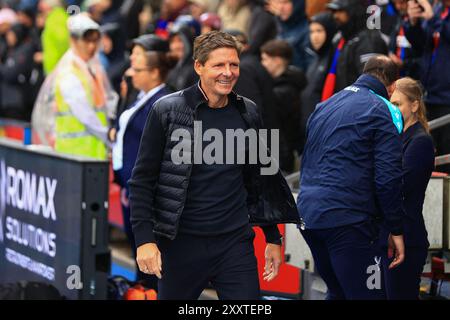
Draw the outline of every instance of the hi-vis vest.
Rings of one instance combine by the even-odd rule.
[[[107,149],[103,141],[87,131],[86,127],[73,115],[61,92],[60,87],[57,80],[55,95],[56,105],[57,106],[55,121],[55,144],[54,148],[56,151],[68,154],[84,156],[102,160],[107,160]],[[104,126],[107,126],[107,120],[105,108],[105,96],[102,84],[102,79],[92,80],[74,63],[70,69],[80,81],[90,104],[95,110],[97,117]],[[101,77],[99,72],[97,77]]]

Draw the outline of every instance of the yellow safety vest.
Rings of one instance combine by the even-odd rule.
[[[86,127],[75,117],[71,111],[69,106],[65,101],[57,80],[56,85],[55,98],[57,107],[55,121],[55,129],[56,137],[54,150],[67,154],[84,156],[102,160],[107,160],[107,149],[103,141],[87,131]],[[107,119],[104,104],[96,107],[95,103],[99,100],[96,96],[104,94],[103,92],[97,93],[92,92],[99,87],[88,79],[87,75],[73,63],[71,70],[81,82],[90,103],[95,110],[97,117],[104,126],[107,126]]]

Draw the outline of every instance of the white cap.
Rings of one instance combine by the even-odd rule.
[[[79,38],[83,36],[88,31],[93,30],[101,32],[100,31],[100,26],[86,14],[84,13],[80,13],[82,14],[78,14],[71,16],[68,20],[68,29],[71,35],[76,37]]]

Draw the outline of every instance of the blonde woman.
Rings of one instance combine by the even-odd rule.
[[[387,256],[383,258],[383,267],[384,265],[387,298],[393,300],[418,300],[419,292],[420,278],[426,258],[429,245],[422,210],[426,189],[434,167],[434,148],[427,121],[425,105],[423,101],[423,92],[419,83],[411,78],[404,78],[396,81],[396,88],[391,98],[391,102],[399,108],[404,118],[403,147],[403,162],[404,204],[405,214],[404,225],[405,259],[404,263],[393,269],[387,269],[391,259]]]

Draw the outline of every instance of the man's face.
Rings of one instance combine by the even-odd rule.
[[[180,60],[183,58],[184,54],[184,44],[180,36],[178,35],[174,35],[170,40],[170,50],[173,55],[179,60]]]
[[[132,82],[134,87],[140,90],[144,90],[150,81],[150,69],[147,65],[146,63],[146,59],[144,55],[141,55],[137,57],[132,61],[130,71],[129,69],[129,74],[132,78]]]
[[[219,98],[230,94],[238,79],[239,75],[239,67],[240,61],[236,49],[232,48],[220,48],[210,52],[207,60],[203,66],[197,59],[195,62],[195,70],[199,76],[203,89],[208,97],[214,96]]]
[[[96,32],[87,32],[83,38],[77,39],[74,40],[74,46],[77,53],[84,61],[88,61],[94,57],[99,47],[100,37],[100,33],[95,31]]]
[[[293,4],[291,0],[273,0],[273,5],[277,14],[283,22],[289,19],[293,12]]]
[[[396,9],[400,14],[401,15],[405,15],[407,12],[408,0],[394,0],[393,2]]]
[[[283,69],[285,64],[284,60],[280,57],[275,56],[271,56],[263,52],[262,54],[261,52],[261,63],[268,72],[273,78],[277,78],[279,75],[279,70]]]
[[[325,28],[320,24],[315,22],[312,22],[309,27],[310,31],[310,38],[311,46],[312,46],[314,50],[318,51],[324,44],[326,40],[327,36]]]
[[[132,50],[132,52],[130,58],[131,63],[133,63],[138,57],[145,56],[146,51],[145,50],[142,46],[138,45],[135,45]]]
[[[348,23],[350,19],[348,14],[346,11],[342,10],[335,10],[333,14],[335,20],[338,26],[342,26],[347,24]]]

